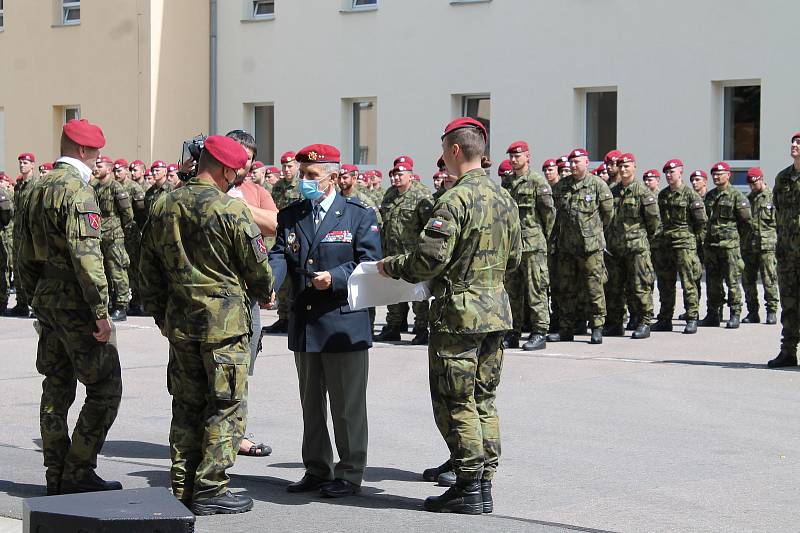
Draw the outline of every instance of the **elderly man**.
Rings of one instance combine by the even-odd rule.
[[[367,455],[367,426],[366,393],[368,369],[368,350],[372,344],[368,310],[351,310],[347,302],[347,279],[359,262],[380,260],[381,252],[378,226],[374,211],[355,199],[342,197],[335,190],[340,168],[340,151],[331,145],[315,144],[302,149],[295,156],[300,165],[300,190],[305,200],[293,203],[279,212],[276,242],[269,254],[278,287],[287,278],[293,307],[288,322],[288,347],[295,355],[303,414],[303,434],[302,455],[306,475],[286,488],[290,492],[320,491],[324,497],[343,497],[360,492]],[[329,399],[339,463],[335,465],[327,426],[327,403]]]

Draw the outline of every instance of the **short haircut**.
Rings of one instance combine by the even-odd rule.
[[[332,174],[339,174],[340,170],[340,165],[337,163],[321,163],[322,171],[326,176]]]
[[[197,167],[198,172],[208,171],[213,172],[219,170],[224,166],[220,162],[209,153],[209,151],[205,149],[201,151],[200,156]]]
[[[481,131],[476,128],[460,128],[448,134],[445,139],[448,146],[459,145],[464,154],[465,159],[471,160],[479,158],[485,154],[486,142]]]
[[[243,130],[239,129],[235,129],[227,133],[226,136],[235,140],[240,143],[244,147],[252,151],[254,160],[257,156],[257,148],[255,140],[253,136],[249,133]]]

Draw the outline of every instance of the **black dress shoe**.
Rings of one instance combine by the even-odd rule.
[[[656,332],[671,332],[673,329],[672,321],[664,319],[659,319],[650,327],[651,331]]]
[[[434,512],[449,512],[474,515],[482,514],[483,507],[480,482],[476,480],[464,481],[466,480],[458,480],[456,484],[451,487],[442,495],[429,497],[424,501],[424,510]]]
[[[740,319],[738,314],[735,314],[730,317],[726,324],[726,329],[738,329],[740,325]]]
[[[520,336],[513,331],[509,331],[504,335],[503,345],[505,349],[519,349],[519,344]]]
[[[540,350],[546,348],[546,339],[544,335],[540,333],[531,333],[527,341],[521,348],[525,351],[533,351]]]
[[[267,334],[273,334],[288,333],[288,320],[284,319],[279,319],[269,326],[262,327],[262,333]]]
[[[689,319],[691,320],[687,320],[686,325],[683,332],[685,334],[693,334],[697,333],[698,323],[699,322],[695,319]]]
[[[374,340],[380,342],[397,341],[401,341],[401,335],[400,330],[392,328],[385,326],[379,334],[374,337]]]
[[[194,500],[191,506],[192,512],[197,515],[232,514],[243,513],[251,510],[253,506],[253,501],[249,496],[234,494],[228,491],[221,495],[210,498],[198,500]]]
[[[482,504],[482,512],[487,514],[493,512],[493,500],[491,491],[492,487],[492,482],[488,480],[481,480],[480,484],[481,488]]]
[[[699,321],[698,325],[701,327],[720,327],[720,320],[719,315],[707,314],[706,317]]]
[[[116,308],[110,313],[109,317],[112,321],[116,322],[127,321],[127,313],[125,309],[120,308]]]
[[[306,473],[299,481],[292,483],[287,486],[287,492],[294,493],[307,492],[317,490],[323,485],[330,482],[311,474]]]
[[[650,332],[651,330],[649,325],[639,324],[636,328],[631,337],[633,339],[645,339],[650,337]]]
[[[606,336],[623,336],[624,332],[622,324],[606,324],[602,329],[602,334]]]
[[[346,480],[340,479],[335,479],[335,480],[324,484],[320,488],[320,492],[321,496],[329,498],[339,498],[357,494],[362,490],[360,486]]]
[[[777,319],[776,312],[772,311],[774,312],[767,312],[766,318],[765,320],[765,324],[772,325],[777,323]]]
[[[548,334],[546,338],[547,342],[565,342],[574,340],[574,335],[572,331],[566,330],[560,330],[559,332],[555,333]]]
[[[747,324],[750,323],[760,323],[760,317],[758,313],[756,312],[749,312],[742,320],[741,318],[741,323]]]
[[[767,365],[770,368],[779,368],[797,366],[798,362],[796,354],[788,353],[787,351],[781,350],[779,354],[773,359],[768,362]]]
[[[437,485],[444,487],[448,487],[452,486],[457,482],[457,478],[455,473],[453,470],[449,470],[440,474],[437,478]]]
[[[411,341],[411,345],[427,345],[429,340],[429,333],[427,329],[419,328],[416,333],[415,337]]]
[[[63,478],[61,482],[60,491],[61,494],[67,494],[118,490],[122,490],[122,486],[120,482],[116,481],[106,481],[99,477],[94,471],[91,471],[79,479],[73,479]]]
[[[588,322],[583,320],[579,320],[574,323],[573,333],[576,335],[585,335],[588,328]]]
[[[451,464],[449,460],[437,467],[425,469],[423,472],[422,476],[425,481],[432,482],[437,481],[438,476],[441,474],[452,470]]]
[[[592,344],[603,344],[603,337],[602,328],[598,327],[592,329],[591,337],[589,343]]]

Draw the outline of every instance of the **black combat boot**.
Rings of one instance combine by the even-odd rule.
[[[678,316],[678,320],[687,320],[688,315],[685,311],[684,313],[682,313]]]
[[[633,339],[645,339],[650,337],[650,333],[651,329],[649,325],[643,324],[639,324],[636,328],[631,337]]]
[[[24,304],[17,303],[13,308],[7,310],[6,316],[27,318],[30,314],[30,309],[28,305]]]
[[[608,336],[623,336],[624,332],[622,324],[606,324],[602,330],[603,335]]]
[[[603,335],[602,328],[597,327],[592,329],[591,337],[589,343],[592,344],[603,344]]]
[[[424,480],[430,482],[436,482],[439,475],[445,472],[452,471],[450,460],[448,460],[438,467],[430,468],[424,470],[422,476]]]
[[[559,330],[558,332],[549,334],[547,335],[546,340],[549,342],[559,342],[574,341],[574,335],[572,331],[568,330]]]
[[[768,361],[767,366],[770,368],[779,368],[797,366],[798,364],[796,353],[789,352],[788,350],[782,349],[778,355],[772,360]]]
[[[288,333],[288,320],[284,319],[279,319],[271,325],[262,327],[262,334],[273,334]]]
[[[509,349],[518,349],[519,347],[520,335],[513,331],[508,331],[504,337],[503,344],[504,348]]]
[[[247,512],[251,510],[253,506],[253,500],[249,497],[244,495],[234,494],[228,491],[223,494],[210,498],[198,500],[194,500],[191,506],[191,510],[197,515],[232,514]]]
[[[444,487],[451,487],[456,483],[457,479],[455,472],[452,470],[445,472],[441,473],[437,478],[437,485]]]
[[[774,311],[768,311],[766,317],[765,324],[772,325],[776,324],[777,323],[777,319],[776,312]]]
[[[483,513],[493,513],[493,500],[491,491],[492,487],[492,482],[489,480],[481,480],[482,509]]]
[[[738,314],[731,313],[731,315],[729,319],[726,324],[726,329],[738,329],[740,325],[740,318]]]
[[[673,329],[673,325],[671,320],[663,319],[659,319],[650,327],[651,331],[656,332],[671,332]]]
[[[626,326],[626,331],[632,331],[636,330],[639,325],[641,318],[638,314],[631,313],[628,322]]]
[[[481,486],[479,480],[466,480],[460,479],[441,496],[436,496],[428,497],[424,503],[424,510],[434,512],[449,512],[475,515],[482,514],[483,510],[483,506],[481,492]]]
[[[583,320],[577,320],[574,324],[573,333],[576,335],[585,335],[589,326],[587,321]]]
[[[116,481],[107,481],[102,479],[92,470],[91,470],[77,478],[62,478],[60,486],[60,494],[67,494],[104,491],[122,490],[122,486],[120,482]]]
[[[121,322],[127,320],[127,313],[125,309],[121,308],[114,308],[111,312],[109,316],[110,319],[115,322]]]
[[[698,325],[698,321],[695,319],[690,319],[686,321],[686,325],[683,332],[685,334],[695,334],[697,331]]]
[[[380,342],[395,341],[401,341],[401,330],[392,327],[387,325],[382,328],[381,333],[373,337],[373,340]]]
[[[705,318],[699,321],[698,325],[701,327],[720,327],[720,319],[718,314],[708,313]]]
[[[546,339],[543,334],[534,332],[530,334],[526,343],[521,347],[525,351],[531,351],[540,350],[546,348]]]
[[[429,333],[427,328],[417,328],[416,334],[411,341],[411,345],[427,345],[429,340]]]
[[[760,317],[758,312],[754,312],[748,312],[748,313],[740,322],[746,324],[751,323],[760,323]]]

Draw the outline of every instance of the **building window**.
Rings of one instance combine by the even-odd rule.
[[[0,31],[4,31],[4,9],[3,0],[0,0]]]
[[[351,132],[350,139],[353,163],[357,165],[377,165],[377,102],[373,99],[348,100],[350,112],[350,128]]]
[[[275,127],[274,120],[274,105],[253,105],[254,126],[253,130],[257,148],[257,159],[270,164],[274,164]]]
[[[586,90],[584,99],[585,111],[585,147],[592,160],[602,160],[606,153],[616,148],[617,140],[617,90]]]
[[[354,9],[377,7],[377,0],[352,0],[351,8]]]
[[[489,134],[486,145],[485,155],[488,157],[490,152],[490,143],[489,143],[491,131],[490,127],[491,105],[491,101],[489,95],[472,95],[462,97],[462,104],[461,115],[465,117],[470,117],[478,121],[483,124]]]
[[[62,21],[63,25],[80,24],[80,0],[63,0],[62,5]]]
[[[255,18],[269,17],[274,16],[274,0],[253,0],[252,3],[252,17]]]
[[[745,85],[723,86],[723,159],[729,161],[756,161],[760,159],[760,85]]]
[[[65,106],[64,109],[63,119],[63,123],[66,124],[70,120],[74,119],[79,120],[80,118],[80,106]]]

